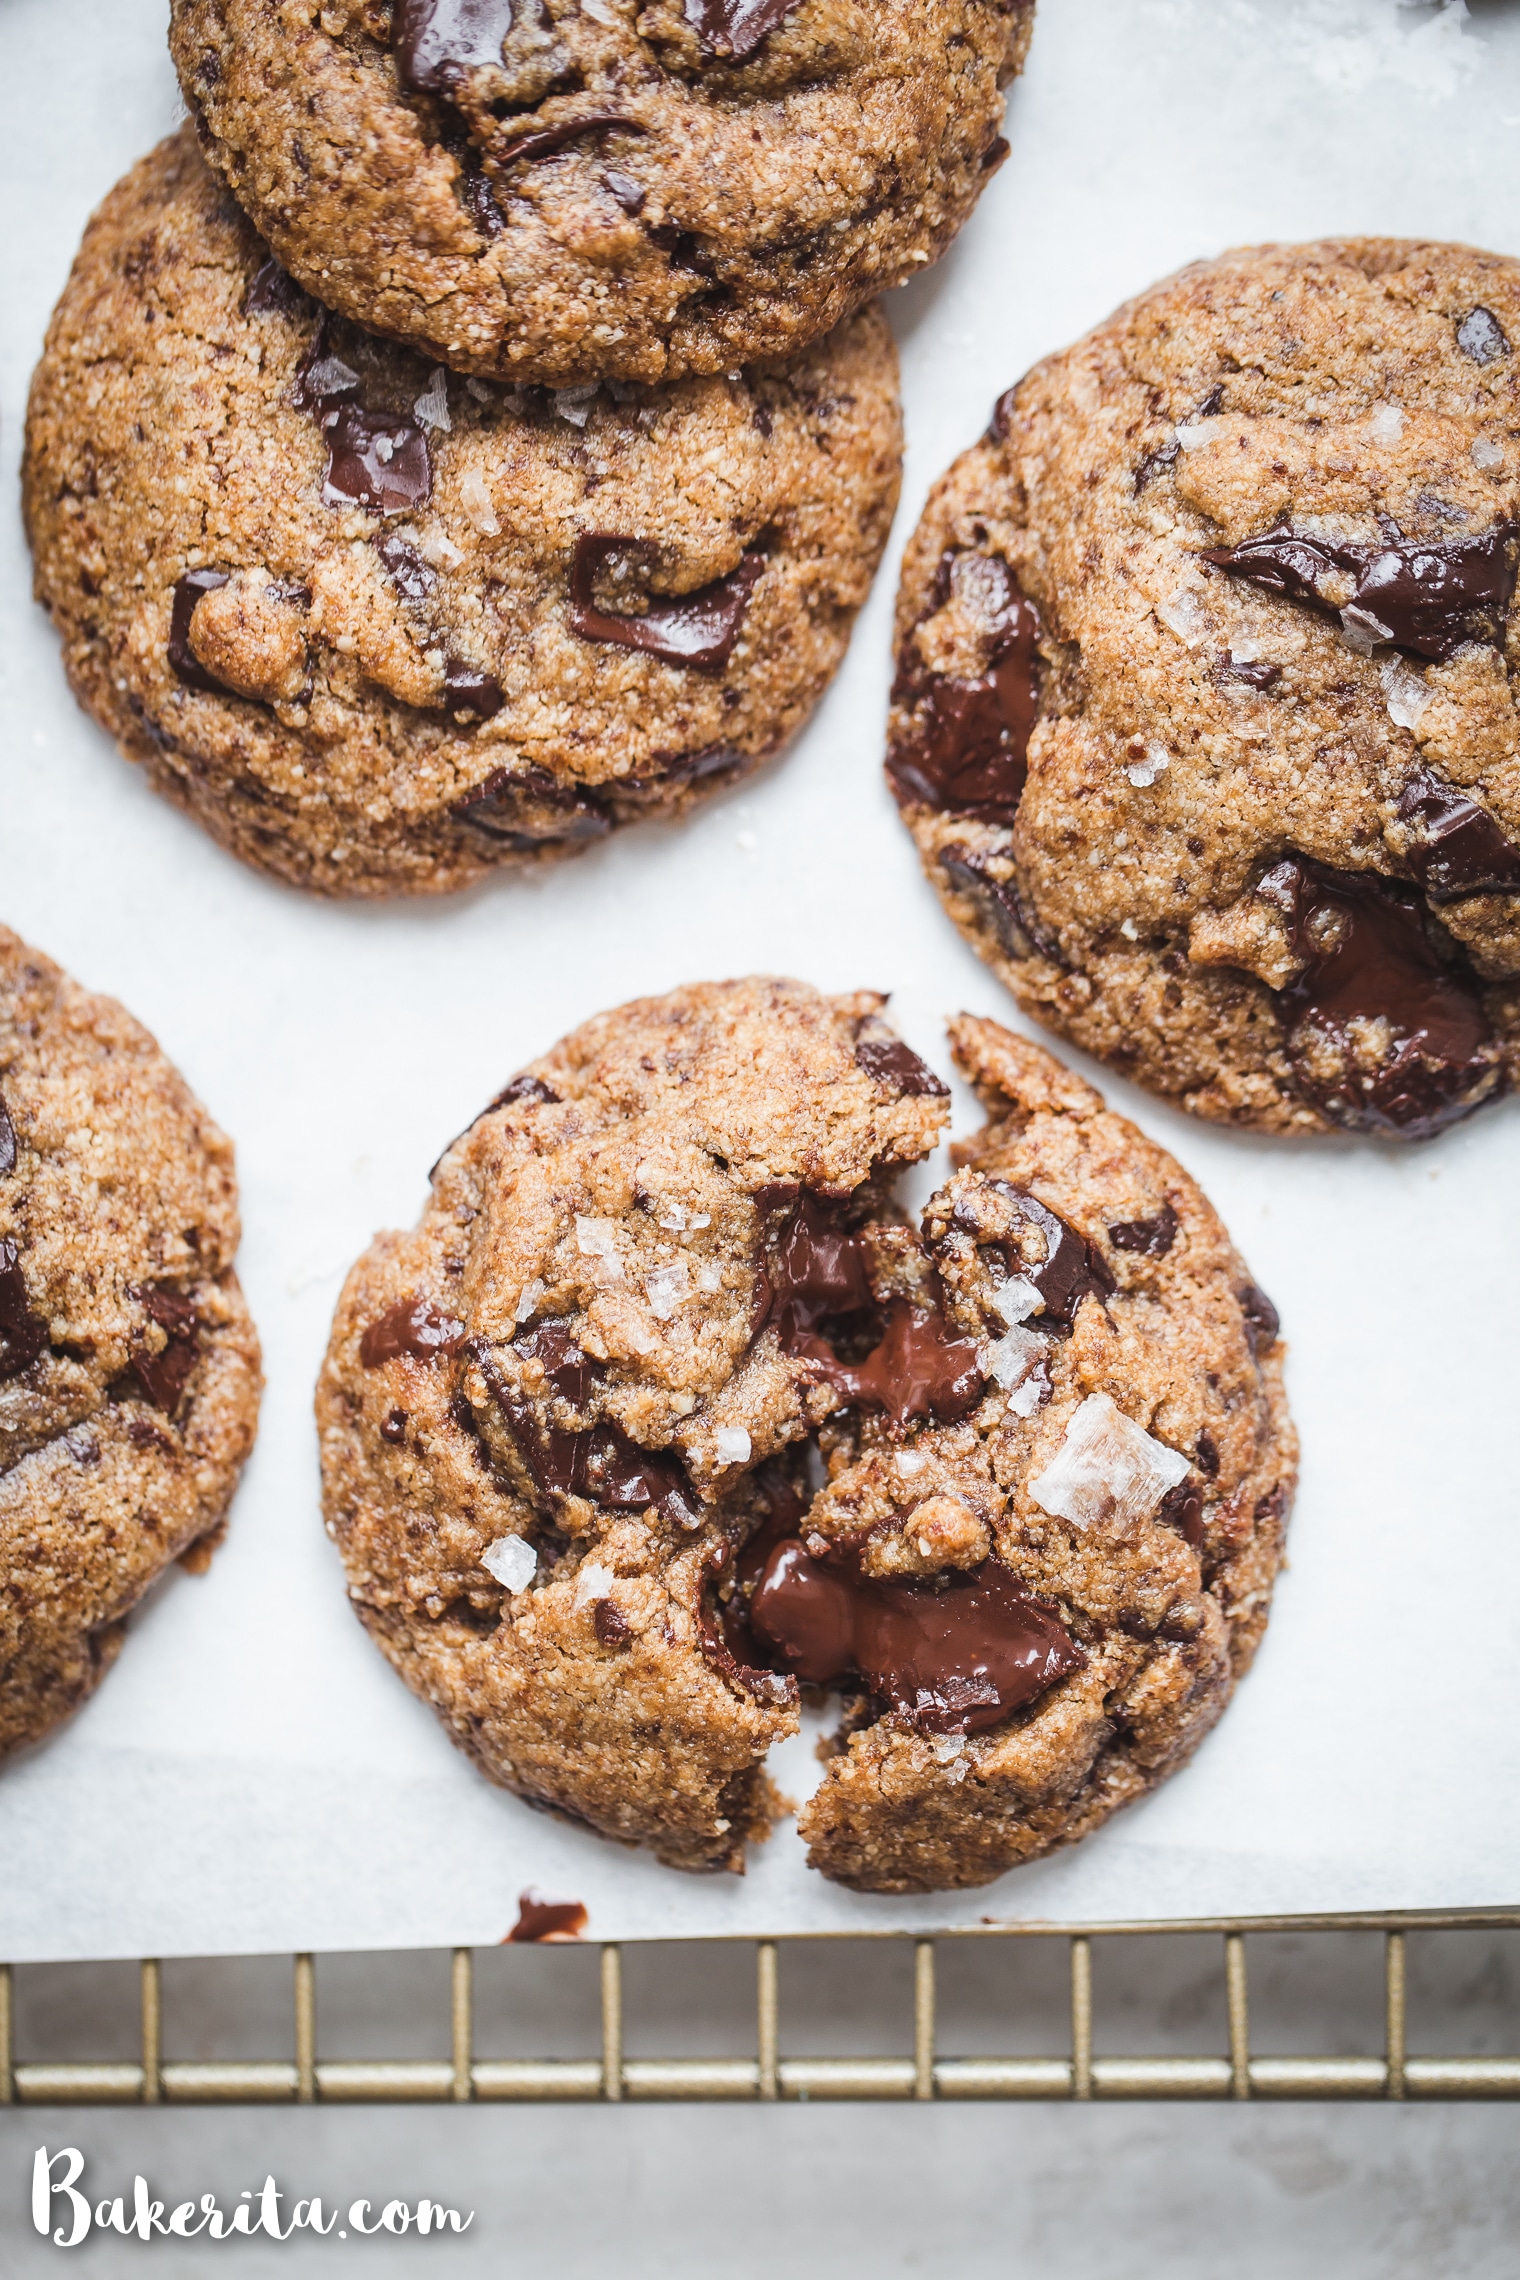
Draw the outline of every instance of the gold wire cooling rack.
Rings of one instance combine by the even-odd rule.
[[[622,1948],[600,1946],[601,2050],[594,2058],[482,2058],[474,2052],[474,1950],[459,1947],[452,1954],[449,2059],[334,2059],[318,2057],[316,1957],[293,1956],[294,2060],[182,2061],[164,2053],[161,1964],[145,1959],[140,1971],[141,2059],[133,2064],[64,2062],[19,2057],[14,2050],[12,1970],[0,1965],[0,2106],[692,2101],[1297,2100],[1520,2099],[1520,2055],[1410,2053],[1406,2033],[1406,1940],[1411,1933],[1450,1930],[1520,1933],[1519,1909],[1480,1912],[1268,1917],[1086,1927],[996,1927],[943,1935],[841,1934],[831,1938],[911,1945],[913,1956],[912,2051],[899,2056],[783,2056],[778,1956],[787,1939],[752,1940],[755,1961],[756,2035],[753,2053],[729,2057],[638,2058],[625,2056]],[[1277,1932],[1361,1935],[1382,1941],[1385,2033],[1381,2056],[1265,2056],[1252,2053],[1246,1936]],[[1094,2049],[1092,1961],[1095,1944],[1114,1937],[1159,1939],[1201,1932],[1219,1937],[1229,2049],[1217,2055],[1111,2055]],[[1070,1992],[1070,2051],[1052,2056],[941,2054],[937,2028],[936,1951],[941,1939],[1063,1942]]]

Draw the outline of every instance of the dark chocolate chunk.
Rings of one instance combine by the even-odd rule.
[[[1219,1450],[1212,1437],[1205,1431],[1200,1431],[1195,1444],[1195,1459],[1200,1471],[1211,1480],[1218,1477],[1220,1466]],[[1263,1305],[1268,1304],[1257,1291],[1254,1296]]]
[[[996,441],[1006,441],[1016,409],[1017,387],[1013,386],[1004,391],[995,402],[988,429],[989,438]]]
[[[1044,1302],[1043,1328],[1045,1320],[1070,1330],[1083,1297],[1094,1296],[1101,1302],[1115,1291],[1114,1279],[1101,1253],[1074,1228],[1035,1197],[998,1178],[988,1184],[1014,1207],[1017,1217],[1043,1241],[1044,1258],[1031,1260],[1021,1246],[986,1244],[984,1248],[1001,1250],[1010,1273],[1032,1282]]]
[[[977,1342],[957,1335],[938,1310],[916,1306],[904,1297],[894,1297],[887,1308],[885,1334],[863,1363],[841,1363],[825,1350],[820,1339],[811,1343],[822,1350],[805,1354],[811,1372],[830,1384],[848,1402],[882,1409],[892,1423],[901,1426],[932,1419],[946,1425],[965,1415],[980,1399],[987,1381]]]
[[[220,589],[229,582],[229,573],[217,569],[202,568],[192,570],[180,579],[174,588],[167,653],[170,667],[183,684],[200,692],[223,696],[234,694],[204,668],[190,646],[190,624],[196,607],[203,594]]]
[[[642,548],[642,541],[612,533],[584,533],[576,539],[572,565],[570,624],[580,638],[647,652],[671,664],[711,671],[726,665],[738,638],[753,591],[766,566],[764,554],[746,551],[734,571],[684,596],[652,598],[645,614],[634,616],[606,612],[596,604],[594,586],[596,574],[609,557]]]
[[[865,1038],[857,1043],[855,1055],[856,1064],[889,1092],[899,1095],[949,1097],[949,1088],[922,1059],[900,1040]]]
[[[612,829],[612,819],[590,796],[558,783],[543,770],[510,771],[500,767],[454,806],[453,813],[458,820],[527,851],[546,842],[581,842],[605,836]]]
[[[1159,1523],[1176,1528],[1195,1551],[1201,1549],[1203,1541],[1203,1510],[1201,1493],[1195,1482],[1185,1479],[1165,1494],[1157,1509],[1156,1518]]]
[[[1503,1090],[1504,1077],[1488,1018],[1471,971],[1436,955],[1414,900],[1376,875],[1335,871],[1297,856],[1273,864],[1255,890],[1284,914],[1291,948],[1305,962],[1300,977],[1277,994],[1288,1026],[1287,1045],[1299,1087],[1334,1122],[1349,1129],[1413,1138],[1430,1137]]]
[[[387,530],[376,536],[372,543],[384,567],[406,600],[421,604],[430,598],[438,583],[437,574],[407,537],[400,532]]]
[[[699,1635],[704,1654],[727,1678],[763,1700],[792,1702],[797,1698],[796,1681],[768,1670],[769,1651],[753,1633],[748,1621],[748,1606],[773,1549],[784,1540],[795,1536],[809,1498],[778,1459],[767,1460],[752,1477],[764,1496],[765,1518],[737,1552],[729,1595],[713,1601],[705,1587],[699,1603]],[[733,1548],[724,1542],[710,1555],[704,1583],[721,1586]]]
[[[632,1636],[632,1629],[626,1618],[610,1598],[601,1598],[594,1602],[592,1610],[593,1627],[598,1641],[610,1650],[617,1651],[626,1648]]]
[[[242,307],[244,317],[270,312],[296,316],[310,307],[310,298],[271,254],[256,271],[248,287]]]
[[[790,1342],[798,1332],[809,1332],[823,1319],[855,1313],[874,1304],[869,1274],[870,1253],[862,1239],[841,1226],[837,1206],[805,1189],[796,1201],[775,1242],[768,1265],[768,1280],[783,1350],[795,1350]],[[765,1197],[756,1198],[764,1209]]]
[[[490,718],[499,710],[504,700],[504,692],[495,676],[479,670],[450,653],[445,663],[444,702],[446,709],[456,713],[468,713],[478,720]]]
[[[392,1407],[381,1422],[380,1431],[382,1439],[392,1445],[404,1445],[409,1419],[408,1413],[399,1407]]]
[[[20,1265],[18,1247],[12,1238],[0,1238],[0,1382],[15,1378],[28,1370],[49,1345],[48,1323],[32,1311]]]
[[[455,1352],[464,1338],[464,1324],[440,1311],[424,1298],[414,1296],[400,1300],[363,1332],[360,1344],[360,1360],[365,1368],[372,1369],[403,1357],[427,1361]]]
[[[577,1940],[587,1927],[589,1918],[586,1906],[577,1900],[550,1901],[529,1890],[520,1895],[518,1920],[507,1936],[507,1943],[535,1943]]]
[[[1350,606],[1371,638],[1386,640],[1417,655],[1443,662],[1468,642],[1500,646],[1516,581],[1520,525],[1506,522],[1480,535],[1435,542],[1401,539],[1343,545],[1283,524],[1234,548],[1204,550],[1203,558],[1227,573],[1335,615]]]
[[[1415,832],[1405,857],[1427,899],[1439,905],[1482,892],[1520,892],[1520,849],[1508,840],[1495,818],[1478,802],[1428,768],[1420,768],[1405,783],[1398,802],[1397,816]]]
[[[1497,317],[1486,307],[1477,304],[1464,318],[1456,330],[1456,342],[1462,353],[1481,366],[1509,356],[1510,344]]]
[[[1134,478],[1134,491],[1137,496],[1157,477],[1174,466],[1180,455],[1180,446],[1175,438],[1142,457],[1136,468]]]
[[[624,211],[636,217],[647,203],[648,192],[637,180],[620,169],[608,168],[601,175],[601,181]]]
[[[14,1170],[17,1159],[17,1147],[14,1127],[4,1097],[0,1094],[0,1178],[6,1177]]]
[[[979,170],[985,174],[999,168],[1008,155],[1011,147],[1007,139],[999,135],[992,138],[985,148],[981,156]]]
[[[464,74],[481,67],[502,67],[504,42],[514,20],[514,0],[395,0],[391,36],[401,85],[409,92],[450,96]]]
[[[167,1334],[164,1349],[155,1354],[140,1347],[134,1351],[128,1368],[146,1398],[166,1416],[175,1415],[200,1351],[199,1326],[193,1299],[163,1288],[144,1288],[136,1294],[149,1317]]]
[[[615,787],[619,798],[658,795],[685,784],[708,779],[742,763],[742,756],[729,745],[714,745],[683,755],[660,754],[653,756],[649,771],[642,776],[619,779]]]
[[[1169,1201],[1165,1201],[1155,1215],[1113,1225],[1108,1228],[1109,1239],[1117,1250],[1158,1258],[1166,1255],[1172,1247],[1180,1224],[1177,1213]]]
[[[723,60],[743,61],[801,4],[801,0],[684,0],[685,20],[712,55]]]
[[[942,812],[973,814],[990,821],[1012,822],[1027,775],[1027,747],[1040,710],[1039,614],[1021,594],[1006,563],[996,555],[982,557],[991,573],[983,627],[993,642],[985,671],[974,680],[923,671],[912,632],[901,649],[894,701],[912,712],[908,733],[891,747],[887,762],[888,781],[900,805],[925,804]],[[944,557],[926,617],[936,614],[948,598],[955,554]]]
[[[297,366],[292,385],[291,400],[298,409],[314,414],[358,392],[359,375],[331,350],[332,317],[324,310],[313,336]]]
[[[1008,957],[1020,960],[1038,955],[1056,964],[1065,964],[1058,937],[1038,919],[1020,892],[1014,878],[997,878],[989,868],[993,858],[985,851],[953,844],[940,852],[939,862],[951,885],[972,897]]]
[[[1275,686],[1282,676],[1282,668],[1279,664],[1258,660],[1236,660],[1226,655],[1216,669],[1216,678],[1222,682],[1233,682],[1264,690]]]
[[[507,226],[506,217],[496,199],[489,179],[477,164],[462,163],[456,179],[456,189],[461,202],[484,234],[491,238],[503,234]]]
[[[323,489],[324,503],[333,506],[353,504],[375,512],[403,512],[427,503],[432,493],[431,457],[425,430],[413,421],[377,415],[355,401],[330,404],[319,416],[319,424],[327,442],[329,456]]]
[[[770,1649],[779,1667],[808,1683],[829,1685],[856,1678],[892,1710],[930,1733],[968,1733],[991,1728],[1085,1665],[1087,1658],[1049,1604],[1020,1589],[1009,1570],[993,1557],[968,1573],[952,1572],[937,1588],[926,1584],[880,1581],[864,1574],[858,1553],[843,1548],[817,1558],[794,1536],[773,1549],[749,1606],[751,1629]]]
[[[493,146],[491,155],[496,164],[503,167],[524,160],[534,160],[554,154],[585,135],[608,129],[618,129],[639,135],[647,131],[639,122],[616,113],[594,114],[521,135],[509,141],[497,141]]]
[[[540,1364],[551,1390],[575,1409],[582,1407],[590,1396],[598,1375],[592,1362],[561,1322],[549,1321],[516,1340],[514,1352]]]
[[[1237,1295],[1253,1352],[1257,1354],[1277,1340],[1280,1332],[1280,1318],[1274,1304],[1256,1285],[1249,1284]],[[1218,1460],[1216,1455],[1214,1468],[1217,1473]]]
[[[615,1423],[607,1419],[588,1428],[567,1428],[543,1422],[529,1401],[503,1378],[493,1362],[485,1361],[482,1370],[522,1457],[538,1488],[550,1495],[578,1495],[609,1509],[658,1508],[665,1518],[692,1526],[702,1513],[700,1503],[676,1456],[642,1449]],[[595,1366],[560,1324],[548,1323],[517,1342],[516,1351],[540,1363],[553,1394],[578,1409],[590,1398],[596,1379]]]
[[[561,1097],[540,1079],[529,1074],[521,1074],[513,1079],[489,1104],[486,1113],[509,1104],[526,1100],[558,1105]]]

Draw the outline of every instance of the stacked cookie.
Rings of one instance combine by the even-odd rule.
[[[869,299],[943,250],[1000,155],[1001,88],[1023,60],[1032,8],[957,0],[947,24],[921,0],[703,0],[648,8],[403,0],[270,8],[183,0],[170,37],[193,122],[134,169],[92,221],[32,387],[24,490],[39,595],[57,622],[74,691],[156,784],[248,862],[329,895],[447,891],[494,865],[560,856],[634,818],[673,815],[778,749],[805,719],[835,670],[891,525],[902,457],[894,348]]]

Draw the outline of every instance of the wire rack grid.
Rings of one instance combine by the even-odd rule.
[[[1070,2003],[1070,2048],[1060,2055],[943,2055],[939,2047],[935,1938],[898,1934],[832,1935],[842,1940],[892,1941],[913,1949],[912,2050],[899,2056],[782,2055],[779,1937],[754,1940],[755,2048],[739,2056],[644,2058],[625,2055],[622,1948],[600,1946],[600,2055],[587,2058],[491,2058],[475,2054],[474,1950],[452,1951],[448,2059],[339,2059],[318,2057],[316,1957],[293,1956],[294,2058],[182,2061],[165,2055],[161,1964],[151,1958],[139,1964],[141,2058],[133,2063],[58,2061],[16,2055],[12,1970],[0,1965],[0,2106],[697,2101],[1244,2100],[1429,2100],[1520,2099],[1520,2055],[1412,2052],[1407,2048],[1406,1941],[1412,1932],[1448,1930],[1520,1933],[1520,1908],[1478,1913],[1208,1919],[1160,1925],[993,1927],[938,1938],[1064,1943]],[[1281,1932],[1355,1934],[1383,1943],[1384,2045],[1381,2055],[1256,2055],[1252,2052],[1246,1942],[1249,1934]],[[1229,2049],[1214,2055],[1114,2055],[1094,2048],[1093,1959],[1095,1944],[1114,1937],[1159,1939],[1200,1932],[1218,1936]]]

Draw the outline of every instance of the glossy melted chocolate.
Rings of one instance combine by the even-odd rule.
[[[1004,952],[1013,960],[1039,955],[1056,964],[1065,964],[1057,936],[1040,921],[1020,893],[1016,881],[993,876],[986,852],[952,842],[950,847],[941,850],[939,859],[950,885],[973,898]]]
[[[616,113],[596,113],[540,130],[529,132],[494,146],[492,155],[499,167],[525,160],[536,160],[556,153],[582,137],[606,129],[617,129],[642,135],[647,130],[638,122]]]
[[[364,1331],[360,1343],[360,1358],[364,1367],[372,1370],[400,1357],[429,1361],[454,1353],[464,1338],[464,1324],[440,1312],[428,1301],[414,1295],[398,1302]]]
[[[514,22],[514,0],[395,0],[392,40],[400,83],[408,92],[449,95],[463,75],[480,67],[502,67],[504,41]]]
[[[291,396],[296,406],[314,416],[329,448],[322,498],[330,506],[356,505],[375,512],[402,512],[427,503],[432,493],[432,463],[425,431],[414,421],[374,413],[357,401],[358,375],[330,350],[331,320],[325,313],[296,373]]]
[[[1348,604],[1382,630],[1380,637],[1425,658],[1444,662],[1468,641],[1497,646],[1503,642],[1506,614],[1515,589],[1520,526],[1508,522],[1480,535],[1437,542],[1407,540],[1341,545],[1283,524],[1234,548],[1205,550],[1203,558],[1229,574],[1338,616],[1343,604],[1330,597],[1343,591],[1347,577],[1354,582]]]
[[[913,1306],[905,1297],[895,1297],[887,1307],[885,1334],[863,1363],[841,1363],[825,1350],[807,1354],[813,1373],[834,1387],[848,1402],[882,1409],[896,1426],[933,1419],[946,1425],[965,1415],[980,1399],[986,1380],[977,1343],[956,1335],[939,1311]]]
[[[1389,883],[1367,874],[1339,872],[1296,856],[1277,863],[1262,877],[1255,891],[1283,912],[1293,953],[1306,961],[1302,974],[1278,996],[1290,1024],[1287,1042],[1298,1084],[1334,1122],[1351,1129],[1428,1138],[1503,1088],[1488,1018],[1470,971],[1442,963],[1431,946],[1416,903]],[[1353,1028],[1381,1021],[1388,1025],[1390,1045],[1376,1070],[1357,1065]],[[1318,1063],[1325,1044],[1341,1064],[1327,1081]]]
[[[738,639],[753,589],[766,567],[764,555],[746,551],[734,572],[680,597],[653,597],[645,614],[634,616],[607,612],[597,605],[594,592],[596,573],[611,556],[639,549],[643,542],[614,533],[583,533],[576,541],[572,562],[570,624],[580,638],[647,652],[668,663],[700,670],[716,670],[725,665]]]
[[[1110,1226],[1108,1232],[1110,1241],[1119,1251],[1159,1258],[1166,1255],[1172,1247],[1180,1224],[1177,1213],[1167,1200],[1155,1215]]]
[[[856,1678],[878,1699],[929,1733],[967,1733],[990,1728],[1086,1664],[1087,1657],[1045,1603],[1020,1589],[1008,1569],[994,1557],[969,1573],[952,1572],[939,1589],[929,1584],[879,1581],[864,1574],[858,1552],[841,1548],[817,1558],[794,1536],[772,1549],[749,1607],[749,1624],[783,1670],[806,1682],[827,1686]]]
[[[862,1039],[856,1044],[855,1059],[857,1064],[888,1091],[898,1095],[949,1097],[949,1088],[927,1064],[903,1042],[893,1039]]]
[[[29,1369],[49,1345],[48,1323],[32,1311],[19,1261],[18,1247],[11,1238],[0,1238],[0,1382],[15,1378]]]
[[[801,0],[684,0],[685,20],[712,55],[722,60],[742,61],[753,54],[765,37],[779,26],[801,4]]]
[[[533,1101],[548,1104],[558,1104],[561,1097],[539,1078],[525,1073],[514,1078],[488,1105],[486,1113],[507,1105],[523,1101]]]
[[[1415,833],[1405,857],[1427,899],[1439,905],[1484,892],[1520,893],[1520,849],[1509,841],[1487,808],[1431,770],[1423,767],[1408,779],[1401,792],[1397,814]]]
[[[157,1355],[142,1349],[134,1351],[129,1368],[146,1398],[165,1415],[174,1416],[200,1352],[200,1334],[194,1302],[189,1297],[161,1288],[147,1288],[137,1294],[146,1314],[165,1331],[167,1343]]]
[[[987,1184],[1013,1204],[1018,1217],[1042,1236],[1045,1254],[1043,1260],[1031,1263],[1015,1246],[983,1242],[977,1227],[958,1218],[952,1223],[966,1227],[984,1249],[1000,1251],[1010,1274],[1032,1281],[1044,1302],[1044,1315],[1037,1318],[1042,1328],[1052,1323],[1069,1332],[1082,1299],[1090,1294],[1102,1301],[1115,1291],[1114,1279],[1100,1252],[1066,1221],[1032,1195],[997,1178]]]
[[[924,804],[942,812],[970,813],[988,821],[1012,822],[1027,776],[1027,747],[1040,710],[1039,614],[1017,589],[1011,570],[997,555],[984,558],[998,575],[984,627],[993,643],[986,670],[974,680],[923,671],[912,632],[900,652],[894,702],[912,710],[912,728],[889,752],[886,773],[900,805]],[[944,556],[926,617],[943,608],[949,595],[954,553]]]
[[[537,1487],[549,1495],[578,1495],[609,1509],[658,1508],[666,1518],[688,1525],[700,1516],[701,1506],[676,1456],[639,1448],[614,1421],[605,1420],[585,1429],[544,1423],[530,1402],[487,1367],[487,1382]],[[582,1407],[590,1397],[597,1378],[596,1366],[560,1324],[548,1323],[516,1342],[516,1352],[540,1363],[552,1392],[574,1409]]]
[[[201,664],[190,644],[190,625],[196,607],[203,594],[222,588],[229,583],[229,573],[211,568],[190,570],[174,587],[167,653],[171,669],[183,684],[202,693],[226,696],[233,694]]]

